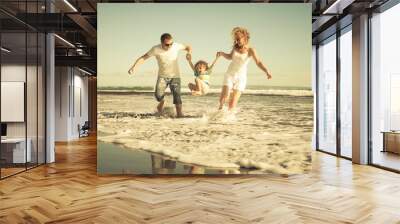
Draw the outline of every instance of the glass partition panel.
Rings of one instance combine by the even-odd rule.
[[[373,164],[396,170],[400,170],[400,100],[400,65],[399,61],[400,43],[400,34],[396,28],[400,19],[400,3],[384,12],[373,16],[371,20],[372,48],[371,101],[371,119],[372,123],[371,127],[372,147],[372,162]]]
[[[26,49],[26,32],[6,33],[1,33],[1,44],[2,48],[1,53],[1,113],[2,135],[1,144],[1,169],[2,178],[26,170],[26,162],[30,162],[31,156],[31,152],[26,140],[27,127],[26,124],[26,92],[27,88],[26,83],[27,68],[26,63],[27,56]]]
[[[0,7],[7,8],[14,13],[8,14],[0,11],[0,44],[1,48],[0,67],[1,94],[0,101],[1,142],[0,147],[0,178],[4,178],[40,164],[45,163],[45,92],[45,70],[46,58],[45,45],[46,43],[45,34],[34,28],[38,18],[33,14],[45,12],[45,1],[0,1]],[[27,19],[28,23],[33,25],[28,25],[21,20],[17,19],[9,15]]]
[[[37,79],[38,83],[38,106],[37,104],[38,110],[38,164],[42,164],[45,163],[45,106],[45,95],[46,91],[45,90],[46,86],[45,81],[46,81],[45,76],[45,62],[46,58],[45,45],[45,36],[43,33],[39,33],[38,36],[38,75]]]
[[[27,83],[26,81],[27,89],[26,99],[27,107],[27,138],[28,150],[31,150],[30,156],[30,160],[27,164],[28,168],[36,166],[38,162],[38,140],[37,136],[38,132],[38,106],[37,108],[38,100],[38,69],[37,65],[38,61],[38,52],[37,45],[38,37],[36,32],[28,32],[27,35]]]
[[[341,130],[340,134],[341,144],[340,151],[341,149],[341,155],[350,158],[352,157],[352,38],[351,25],[348,29],[343,31],[344,32],[340,37],[340,112]]]
[[[336,40],[334,35],[324,43],[320,44],[318,48],[318,113],[319,117],[318,128],[318,145],[320,150],[332,153],[336,153]]]

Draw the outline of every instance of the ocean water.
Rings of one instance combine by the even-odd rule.
[[[139,173],[147,173],[142,168],[144,163],[130,162],[126,153],[132,156],[138,155],[144,152],[165,156],[174,161],[203,168],[227,170],[231,173],[241,173],[245,169],[247,173],[265,173],[294,174],[303,173],[311,169],[311,140],[313,124],[313,99],[310,95],[303,92],[297,92],[280,90],[279,94],[271,94],[271,91],[254,91],[249,94],[243,94],[238,105],[238,110],[232,113],[225,110],[217,111],[219,94],[213,93],[203,96],[192,96],[184,93],[182,97],[185,118],[175,119],[175,110],[172,104],[172,96],[166,96],[166,107],[162,115],[155,114],[156,101],[152,93],[140,92],[100,92],[98,96],[98,138],[100,142],[98,152],[98,160],[119,163],[119,169],[123,169],[126,163],[126,170],[132,169]],[[124,154],[111,156],[107,150],[114,150],[109,144],[123,146]],[[99,173],[116,173],[115,169],[109,170],[105,167],[99,167]]]

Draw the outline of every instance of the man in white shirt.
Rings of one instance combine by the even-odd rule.
[[[137,59],[128,72],[129,74],[133,74],[136,72],[137,66],[141,65],[144,61],[153,56],[155,56],[157,60],[159,69],[155,92],[155,97],[159,103],[157,107],[158,112],[161,113],[163,109],[164,105],[164,101],[165,91],[168,85],[170,89],[173,96],[173,102],[176,108],[177,117],[183,117],[182,109],[181,92],[181,84],[180,73],[177,58],[180,50],[185,50],[189,54],[191,54],[191,46],[185,45],[178,43],[174,43],[171,35],[167,33],[161,34],[161,44],[154,46],[145,54]]]

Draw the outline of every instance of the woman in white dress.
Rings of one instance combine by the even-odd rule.
[[[268,79],[271,79],[272,77],[271,73],[261,61],[256,52],[255,49],[249,46],[250,35],[246,28],[240,27],[235,27],[232,31],[232,35],[234,42],[233,48],[230,53],[218,52],[217,55],[222,56],[228,60],[231,60],[231,62],[226,73],[225,72],[224,78],[223,85],[220,97],[220,104],[219,109],[222,109],[229,95],[229,105],[228,107],[230,111],[235,108],[242,92],[245,90],[247,78],[247,65],[251,58],[253,58],[256,64],[266,75]]]

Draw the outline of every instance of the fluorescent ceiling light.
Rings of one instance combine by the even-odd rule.
[[[333,4],[326,9],[322,14],[326,14],[331,12],[330,11],[336,7],[337,7],[338,3],[342,0],[336,0]]]
[[[3,51],[7,53],[10,53],[12,51],[6,48],[2,47],[1,46],[1,51]]]
[[[75,48],[75,45],[74,45],[65,39],[60,36],[56,34],[54,34],[56,37],[68,45],[74,48]]]
[[[325,10],[324,11],[322,14],[342,14],[344,9],[351,5],[356,0],[337,0]]]
[[[64,0],[64,1],[73,11],[78,12],[78,11],[68,0]]]
[[[78,67],[78,71],[79,70],[84,73],[90,75],[94,75],[89,72]]]

